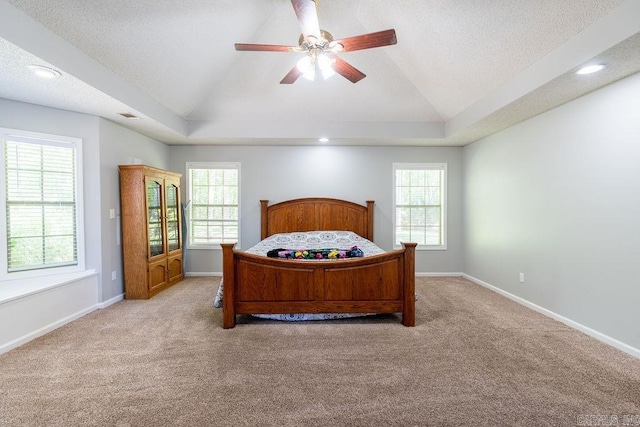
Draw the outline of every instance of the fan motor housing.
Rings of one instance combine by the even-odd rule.
[[[332,34],[327,31],[321,29],[320,31],[321,39],[314,44],[319,45],[325,45],[332,42],[334,39],[332,35]],[[301,34],[299,38],[299,45],[302,46],[305,42],[305,38],[304,34]]]

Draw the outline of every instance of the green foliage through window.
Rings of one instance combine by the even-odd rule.
[[[419,245],[443,248],[445,244],[446,230],[445,224],[446,164],[394,164],[394,197],[395,201],[394,224],[394,244],[399,246],[401,242],[415,242]]]
[[[188,236],[190,247],[211,247],[226,242],[236,242],[239,238],[239,164],[224,164],[213,163],[209,164],[187,164],[190,202]]]
[[[13,272],[73,265],[78,264],[77,228],[77,205],[76,148],[74,144],[65,142],[41,140],[35,138],[13,137],[6,135],[4,139],[4,171],[6,219],[7,272]]]

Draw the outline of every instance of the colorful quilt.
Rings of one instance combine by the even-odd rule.
[[[316,249],[293,249],[295,250],[279,248],[271,250],[267,252],[267,257],[290,259],[306,259],[310,260],[329,259],[337,259],[357,257],[363,257],[364,255],[363,251],[355,245],[349,249],[338,249],[334,248]]]

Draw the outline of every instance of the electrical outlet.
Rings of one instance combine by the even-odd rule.
[[[117,278],[117,273],[116,271],[112,271],[112,276],[111,274],[112,280],[116,280]]]
[[[524,283],[525,281],[525,277],[524,273],[519,273],[519,279],[520,283]]]

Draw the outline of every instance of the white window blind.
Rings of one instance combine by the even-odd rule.
[[[187,163],[189,200],[188,229],[188,248],[219,248],[219,243],[235,242],[239,240],[240,163]]]
[[[50,140],[20,136],[4,135],[3,144],[5,193],[6,237],[6,269],[7,273],[78,265],[77,177],[76,144],[72,142]]]
[[[419,164],[399,164],[394,164],[394,245],[398,246],[402,242],[413,242],[418,243],[418,249],[446,249],[446,181],[447,171],[446,164],[435,164],[431,163]]]

